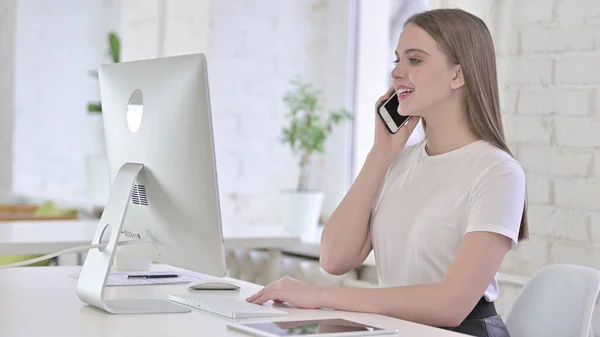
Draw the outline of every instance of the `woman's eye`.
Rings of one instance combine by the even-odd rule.
[[[421,60],[419,59],[413,58],[409,58],[409,62],[412,64],[417,64],[421,62]]]
[[[398,64],[399,62],[399,60],[397,59],[393,61],[394,64]]]

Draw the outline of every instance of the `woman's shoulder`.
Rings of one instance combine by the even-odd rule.
[[[475,163],[477,167],[477,171],[480,172],[479,176],[475,181],[481,183],[490,180],[496,180],[500,179],[505,180],[510,180],[524,183],[525,179],[525,175],[524,170],[520,162],[510,153],[488,142],[484,141],[478,149],[477,159]]]
[[[479,148],[479,152],[477,155],[483,166],[488,166],[490,169],[497,166],[516,166],[521,167],[520,162],[510,153],[487,141],[481,141],[481,145]]]

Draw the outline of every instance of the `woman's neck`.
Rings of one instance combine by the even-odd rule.
[[[472,131],[469,126],[466,109],[458,105],[441,107],[427,114],[425,134],[426,134],[426,150],[429,155],[437,155],[452,151],[467,145],[479,139]]]

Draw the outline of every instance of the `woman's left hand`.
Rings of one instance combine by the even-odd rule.
[[[289,276],[285,276],[279,280],[268,285],[257,293],[247,298],[246,301],[257,304],[262,304],[270,300],[279,303],[286,302],[297,307],[305,309],[315,309],[321,307],[321,294],[322,288],[316,286],[312,286],[297,280]]]

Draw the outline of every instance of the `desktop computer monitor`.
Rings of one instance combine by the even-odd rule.
[[[186,312],[190,310],[167,300],[123,299],[104,299],[104,289],[117,249],[137,256],[218,277],[226,275],[225,253],[222,233],[206,57],[202,54],[185,55],[104,65],[98,69],[111,191],[92,243],[108,242],[107,247],[91,249],[88,253],[77,284],[77,292],[82,301],[112,313]],[[141,240],[138,244],[117,247],[123,240]]]

